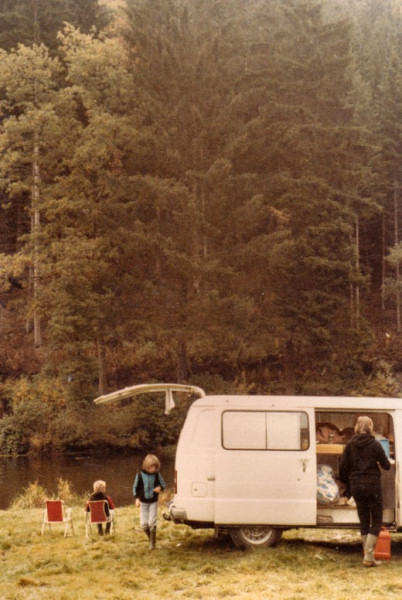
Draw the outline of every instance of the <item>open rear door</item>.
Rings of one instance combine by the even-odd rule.
[[[154,383],[152,384],[141,384],[127,387],[108,394],[97,397],[94,401],[95,404],[103,404],[128,398],[147,393],[164,392],[165,394],[165,413],[169,414],[170,410],[174,407],[173,392],[179,392],[191,394],[196,394],[202,397],[206,395],[203,389],[196,386],[190,385],[167,383]]]

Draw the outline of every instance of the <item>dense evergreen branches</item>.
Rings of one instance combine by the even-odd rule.
[[[400,249],[401,61],[397,3],[389,1],[380,10],[357,1],[348,5],[307,0],[253,0],[249,2],[210,0],[128,0],[111,28],[102,30],[104,10],[95,2],[58,1],[53,13],[48,2],[36,0],[26,3],[0,3],[0,63],[2,211],[1,304],[4,310],[2,336],[9,357],[0,364],[4,379],[37,372],[32,398],[40,381],[55,377],[64,387],[69,423],[97,391],[151,379],[190,380],[224,388],[229,380],[233,389],[290,392],[364,393],[373,385],[378,393],[394,393],[384,359],[399,361],[392,348],[399,335]],[[3,408],[11,412],[16,391],[3,390]],[[75,434],[68,428],[54,435],[74,444]],[[11,338],[20,340],[25,352],[17,354]],[[384,343],[384,331],[391,332],[392,345]],[[126,431],[134,446],[135,432]],[[12,21],[12,36],[4,26]]]

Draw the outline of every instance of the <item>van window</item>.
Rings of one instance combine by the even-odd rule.
[[[308,418],[306,413],[299,412],[263,411],[225,411],[222,416],[222,444],[225,449],[236,450],[304,450],[308,448]]]

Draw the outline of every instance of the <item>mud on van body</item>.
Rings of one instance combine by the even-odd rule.
[[[338,487],[334,498],[324,499],[317,488],[317,471],[325,464],[337,485],[340,459],[345,445],[353,433],[353,428],[358,415],[368,415],[373,419],[376,436],[381,440],[391,460],[391,471],[382,471],[383,503],[383,524],[392,531],[402,530],[399,500],[401,486],[399,461],[402,451],[402,400],[379,398],[226,395],[220,396],[202,396],[202,389],[185,386],[188,392],[198,392],[202,397],[191,405],[178,442],[175,466],[175,494],[169,509],[169,517],[177,523],[183,523],[195,528],[211,528],[218,532],[228,532],[237,546],[273,546],[280,538],[283,530],[300,527],[335,528],[359,528],[359,521],[355,505],[342,496],[342,488]],[[116,393],[99,398],[95,402],[100,403],[116,399]],[[160,384],[159,391],[168,389]],[[147,386],[133,386],[132,390]],[[179,391],[178,385],[172,391]]]

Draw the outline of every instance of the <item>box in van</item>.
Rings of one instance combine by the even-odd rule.
[[[382,439],[391,459],[391,470],[382,472],[383,508],[383,525],[390,531],[402,531],[399,496],[402,484],[398,458],[402,450],[402,401],[394,398],[371,398],[241,395],[207,395],[199,387],[174,384],[151,384],[131,387],[98,398],[94,401],[99,404],[147,392],[164,391],[166,395],[166,412],[174,405],[172,392],[184,392],[200,396],[190,406],[178,441],[175,462],[175,491],[168,517],[176,523],[186,524],[193,528],[212,528],[218,534],[229,533],[237,547],[271,546],[278,542],[284,530],[296,528],[359,529],[359,520],[354,502],[346,498],[338,478],[340,461],[345,445],[353,434],[353,428],[358,416],[369,415],[374,422],[376,437]],[[318,474],[326,473],[330,484],[325,486],[334,493],[325,498],[324,488],[320,490]]]

